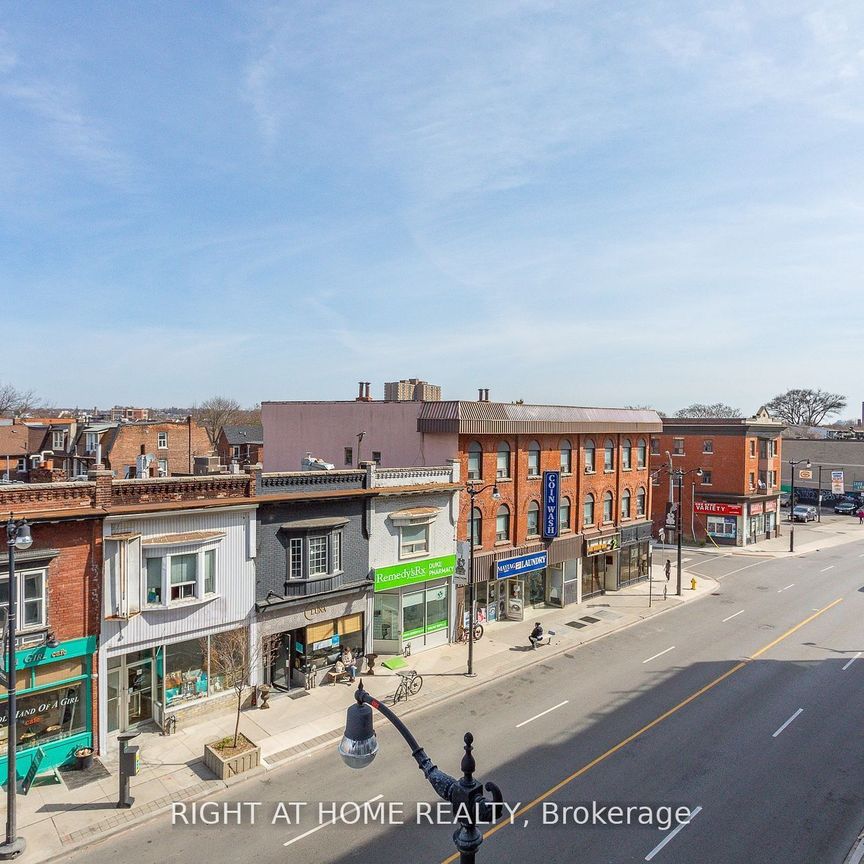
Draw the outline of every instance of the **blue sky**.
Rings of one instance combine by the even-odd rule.
[[[7,310],[0,347],[0,380],[36,390],[56,404],[187,405],[219,392],[247,404],[269,399],[353,398],[358,380],[369,380],[380,397],[384,380],[418,376],[441,384],[448,398],[476,398],[477,387],[489,387],[493,399],[604,405],[651,404],[668,412],[694,401],[726,401],[747,412],[789,386],[821,387],[847,395],[852,417],[861,401],[864,247],[862,136],[864,129],[864,5],[854,0],[568,2],[406,3],[5,3],[0,16],[0,286]]]

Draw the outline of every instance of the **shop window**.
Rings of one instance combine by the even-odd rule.
[[[572,449],[571,442],[564,438],[560,443],[560,471],[564,474],[568,474],[572,473]]]
[[[611,491],[604,492],[603,501],[603,523],[610,523],[613,521],[614,505],[614,498]]]
[[[583,526],[588,527],[593,526],[595,521],[595,499],[593,493],[588,493],[584,499],[583,508]]]
[[[328,573],[327,536],[314,536],[309,538],[308,542],[309,554],[309,576],[312,577],[319,575],[324,575]]]
[[[496,541],[505,541],[510,539],[510,511],[507,505],[501,505],[496,514]]]
[[[639,439],[637,443],[637,469],[644,469],[647,463],[646,450],[646,443],[644,439]]]
[[[622,519],[629,519],[631,516],[631,494],[630,490],[625,489],[622,494],[621,501],[621,515]]]
[[[87,731],[86,683],[79,680],[53,689],[43,690],[30,694],[18,694],[16,710],[17,717],[16,730],[18,746],[22,750],[38,747]],[[4,700],[0,705],[0,723],[3,733],[0,743],[0,756],[7,756],[8,703]]]
[[[660,439],[657,437],[651,437],[650,442],[651,451],[651,455],[660,455]]]
[[[585,473],[594,473],[595,469],[595,442],[591,439],[587,439],[584,444],[584,466]]]
[[[540,474],[540,444],[534,440],[529,443],[528,454],[528,462],[527,464],[529,477],[538,477]]]
[[[610,471],[614,470],[614,461],[615,447],[614,443],[611,439],[607,439],[604,444],[604,471]]]
[[[177,643],[166,646],[164,652],[164,682],[166,707],[175,707],[180,704],[206,697],[208,693],[208,639],[206,637]]]
[[[703,453],[708,454],[713,454],[714,450],[713,444],[713,440],[703,440]]]
[[[469,444],[467,461],[468,477],[469,480],[478,480],[482,479],[482,447],[479,442],[474,441]]]
[[[622,469],[627,470],[631,469],[631,461],[632,445],[630,439],[625,439],[622,444],[621,457],[621,461]]]
[[[170,599],[173,601],[195,597],[197,580],[197,555],[193,554],[171,555],[170,564]]]
[[[447,629],[449,621],[448,614],[448,589],[446,585],[435,588],[428,588],[414,592],[404,594],[402,598],[402,639],[414,638],[423,634]]]
[[[540,516],[540,509],[538,501],[531,501],[528,506],[527,513],[527,537],[533,537],[539,536]]]
[[[712,472],[709,470],[703,470],[700,482],[703,485],[712,485]]]
[[[571,503],[569,497],[564,497],[560,500],[559,507],[559,532],[570,531],[570,523]]]
[[[636,515],[640,517],[644,517],[646,512],[646,491],[644,487],[640,487],[637,493],[636,502]]]
[[[502,442],[498,445],[496,457],[496,478],[510,478],[510,447],[506,442]]]
[[[471,535],[472,541],[475,547],[480,547],[482,544],[482,514],[479,508],[474,508],[472,512],[471,523]]]
[[[684,442],[684,438],[673,438],[673,444],[672,455],[685,455]]]
[[[25,570],[17,571],[17,619],[16,626],[21,629],[40,627],[45,625],[45,593],[46,587],[44,570]],[[0,606],[8,615],[9,597],[9,589],[8,572],[0,577]]]
[[[422,555],[428,551],[428,541],[429,527],[428,523],[416,525],[404,525],[400,527],[400,558]]]

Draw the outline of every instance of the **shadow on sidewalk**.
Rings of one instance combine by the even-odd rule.
[[[116,801],[112,801],[83,803],[84,804],[68,803],[51,803],[45,804],[38,808],[37,812],[52,813],[88,810],[117,810]]]

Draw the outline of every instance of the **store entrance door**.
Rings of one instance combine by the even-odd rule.
[[[545,606],[546,602],[546,570],[541,570],[532,572],[527,575],[527,601],[533,607]]]
[[[110,659],[107,674],[107,706],[108,732],[117,731],[124,732],[153,719],[153,662],[152,651],[148,650]]]
[[[294,631],[286,631],[275,638],[275,644],[272,648],[272,654],[270,660],[270,684],[274,689],[282,691],[290,691],[292,684],[292,670],[295,664],[293,659],[294,647]]]

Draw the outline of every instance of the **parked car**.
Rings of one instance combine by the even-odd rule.
[[[793,508],[792,513],[793,520],[803,522],[816,521],[818,517],[816,508],[808,505],[798,505]]]
[[[842,500],[837,502],[834,507],[834,511],[836,514],[849,515],[854,515],[859,508],[859,506],[856,502],[846,499],[848,500]]]
[[[790,492],[781,492],[780,497],[779,504],[780,502],[780,507],[788,507],[790,504]]]

